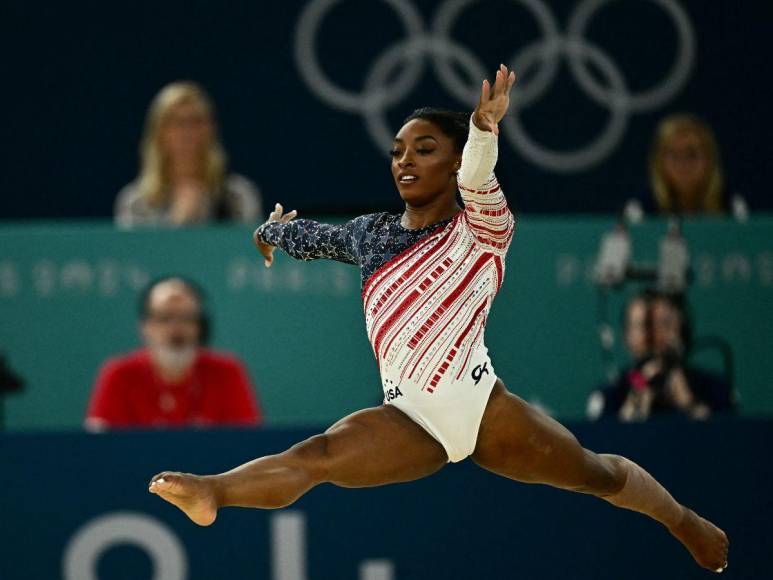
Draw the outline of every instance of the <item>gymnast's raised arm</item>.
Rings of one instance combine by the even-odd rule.
[[[264,258],[266,267],[270,267],[273,262],[273,252],[277,246],[293,258],[306,261],[317,259],[330,259],[351,264],[358,264],[354,236],[357,218],[340,225],[326,224],[306,219],[293,219],[298,215],[295,210],[284,214],[282,205],[277,203],[268,220],[253,233],[253,240]]]
[[[514,218],[494,173],[498,152],[497,146],[498,124],[504,116],[509,106],[509,94],[515,81],[515,74],[502,64],[496,75],[495,83],[492,87],[487,80],[483,81],[480,100],[471,119],[468,139],[464,147],[460,168],[457,175],[457,185],[464,202],[466,221],[478,242],[488,250],[497,255],[503,256],[506,252],[513,234],[515,225]]]

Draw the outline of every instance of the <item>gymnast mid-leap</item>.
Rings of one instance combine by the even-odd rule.
[[[278,203],[269,220],[255,231],[254,240],[270,267],[275,246],[301,260],[328,258],[360,266],[366,327],[380,370],[385,404],[346,416],[323,433],[310,438],[277,455],[261,457],[225,473],[207,476],[165,471],[151,478],[149,490],[183,510],[197,525],[213,524],[219,507],[236,506],[271,509],[287,506],[324,481],[343,487],[364,487],[416,480],[469,456],[484,469],[520,482],[542,483],[563,489],[594,495],[616,506],[644,513],[664,525],[690,552],[699,565],[720,573],[727,567],[728,539],[723,531],[679,503],[644,469],[622,456],[597,454],[583,448],[567,429],[511,393],[496,376],[484,343],[484,331],[491,304],[503,281],[505,256],[514,231],[514,219],[493,172],[497,157],[498,124],[506,112],[515,75],[502,65],[492,86],[484,79],[479,104],[471,116],[438,109],[419,109],[409,116],[393,140],[391,171],[405,208],[402,214],[379,213],[362,216],[338,226],[295,218],[295,210],[286,214]],[[462,209],[456,201],[457,187],[464,203]]]

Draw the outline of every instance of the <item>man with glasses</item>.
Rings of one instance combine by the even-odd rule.
[[[235,357],[206,349],[208,326],[202,293],[193,282],[176,276],[162,278],[150,284],[140,297],[140,329],[144,347],[128,354],[108,360],[100,370],[88,408],[85,427],[92,431],[127,428],[168,428],[230,426],[255,426],[261,423],[261,414],[251,383],[243,366]]]

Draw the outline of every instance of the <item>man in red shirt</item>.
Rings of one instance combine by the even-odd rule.
[[[108,360],[100,370],[88,408],[85,425],[88,430],[97,431],[114,428],[144,428],[230,426],[255,426],[261,423],[261,414],[248,376],[240,362],[232,356],[214,352],[201,346],[206,340],[206,320],[203,310],[202,295],[193,283],[178,277],[168,277],[153,283],[141,297],[141,332],[145,347],[128,354]]]

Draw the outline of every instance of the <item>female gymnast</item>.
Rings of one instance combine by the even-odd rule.
[[[391,168],[396,187],[406,207],[402,214],[377,213],[359,217],[339,227],[295,218],[295,211],[284,214],[280,204],[253,236],[269,267],[276,247],[301,260],[329,258],[361,267],[366,329],[379,365],[385,404],[347,416],[325,431],[276,455],[261,457],[220,475],[201,476],[165,471],[152,478],[148,489],[178,507],[200,526],[214,523],[219,507],[236,506],[270,509],[287,506],[324,481],[343,487],[366,487],[419,479],[468,456],[485,469],[520,482],[539,483],[593,495],[619,507],[644,513],[664,525],[690,552],[699,565],[719,573],[727,567],[728,540],[724,532],[679,503],[640,466],[621,456],[596,454],[582,447],[566,428],[509,392],[496,376],[484,344],[484,330],[491,303],[502,283],[505,255],[514,230],[514,219],[493,173],[497,155],[498,123],[506,113],[515,75],[502,65],[493,84],[483,80],[480,100],[472,116],[435,109],[420,109],[411,114],[394,139]],[[461,209],[456,200],[457,186],[464,203]]]

